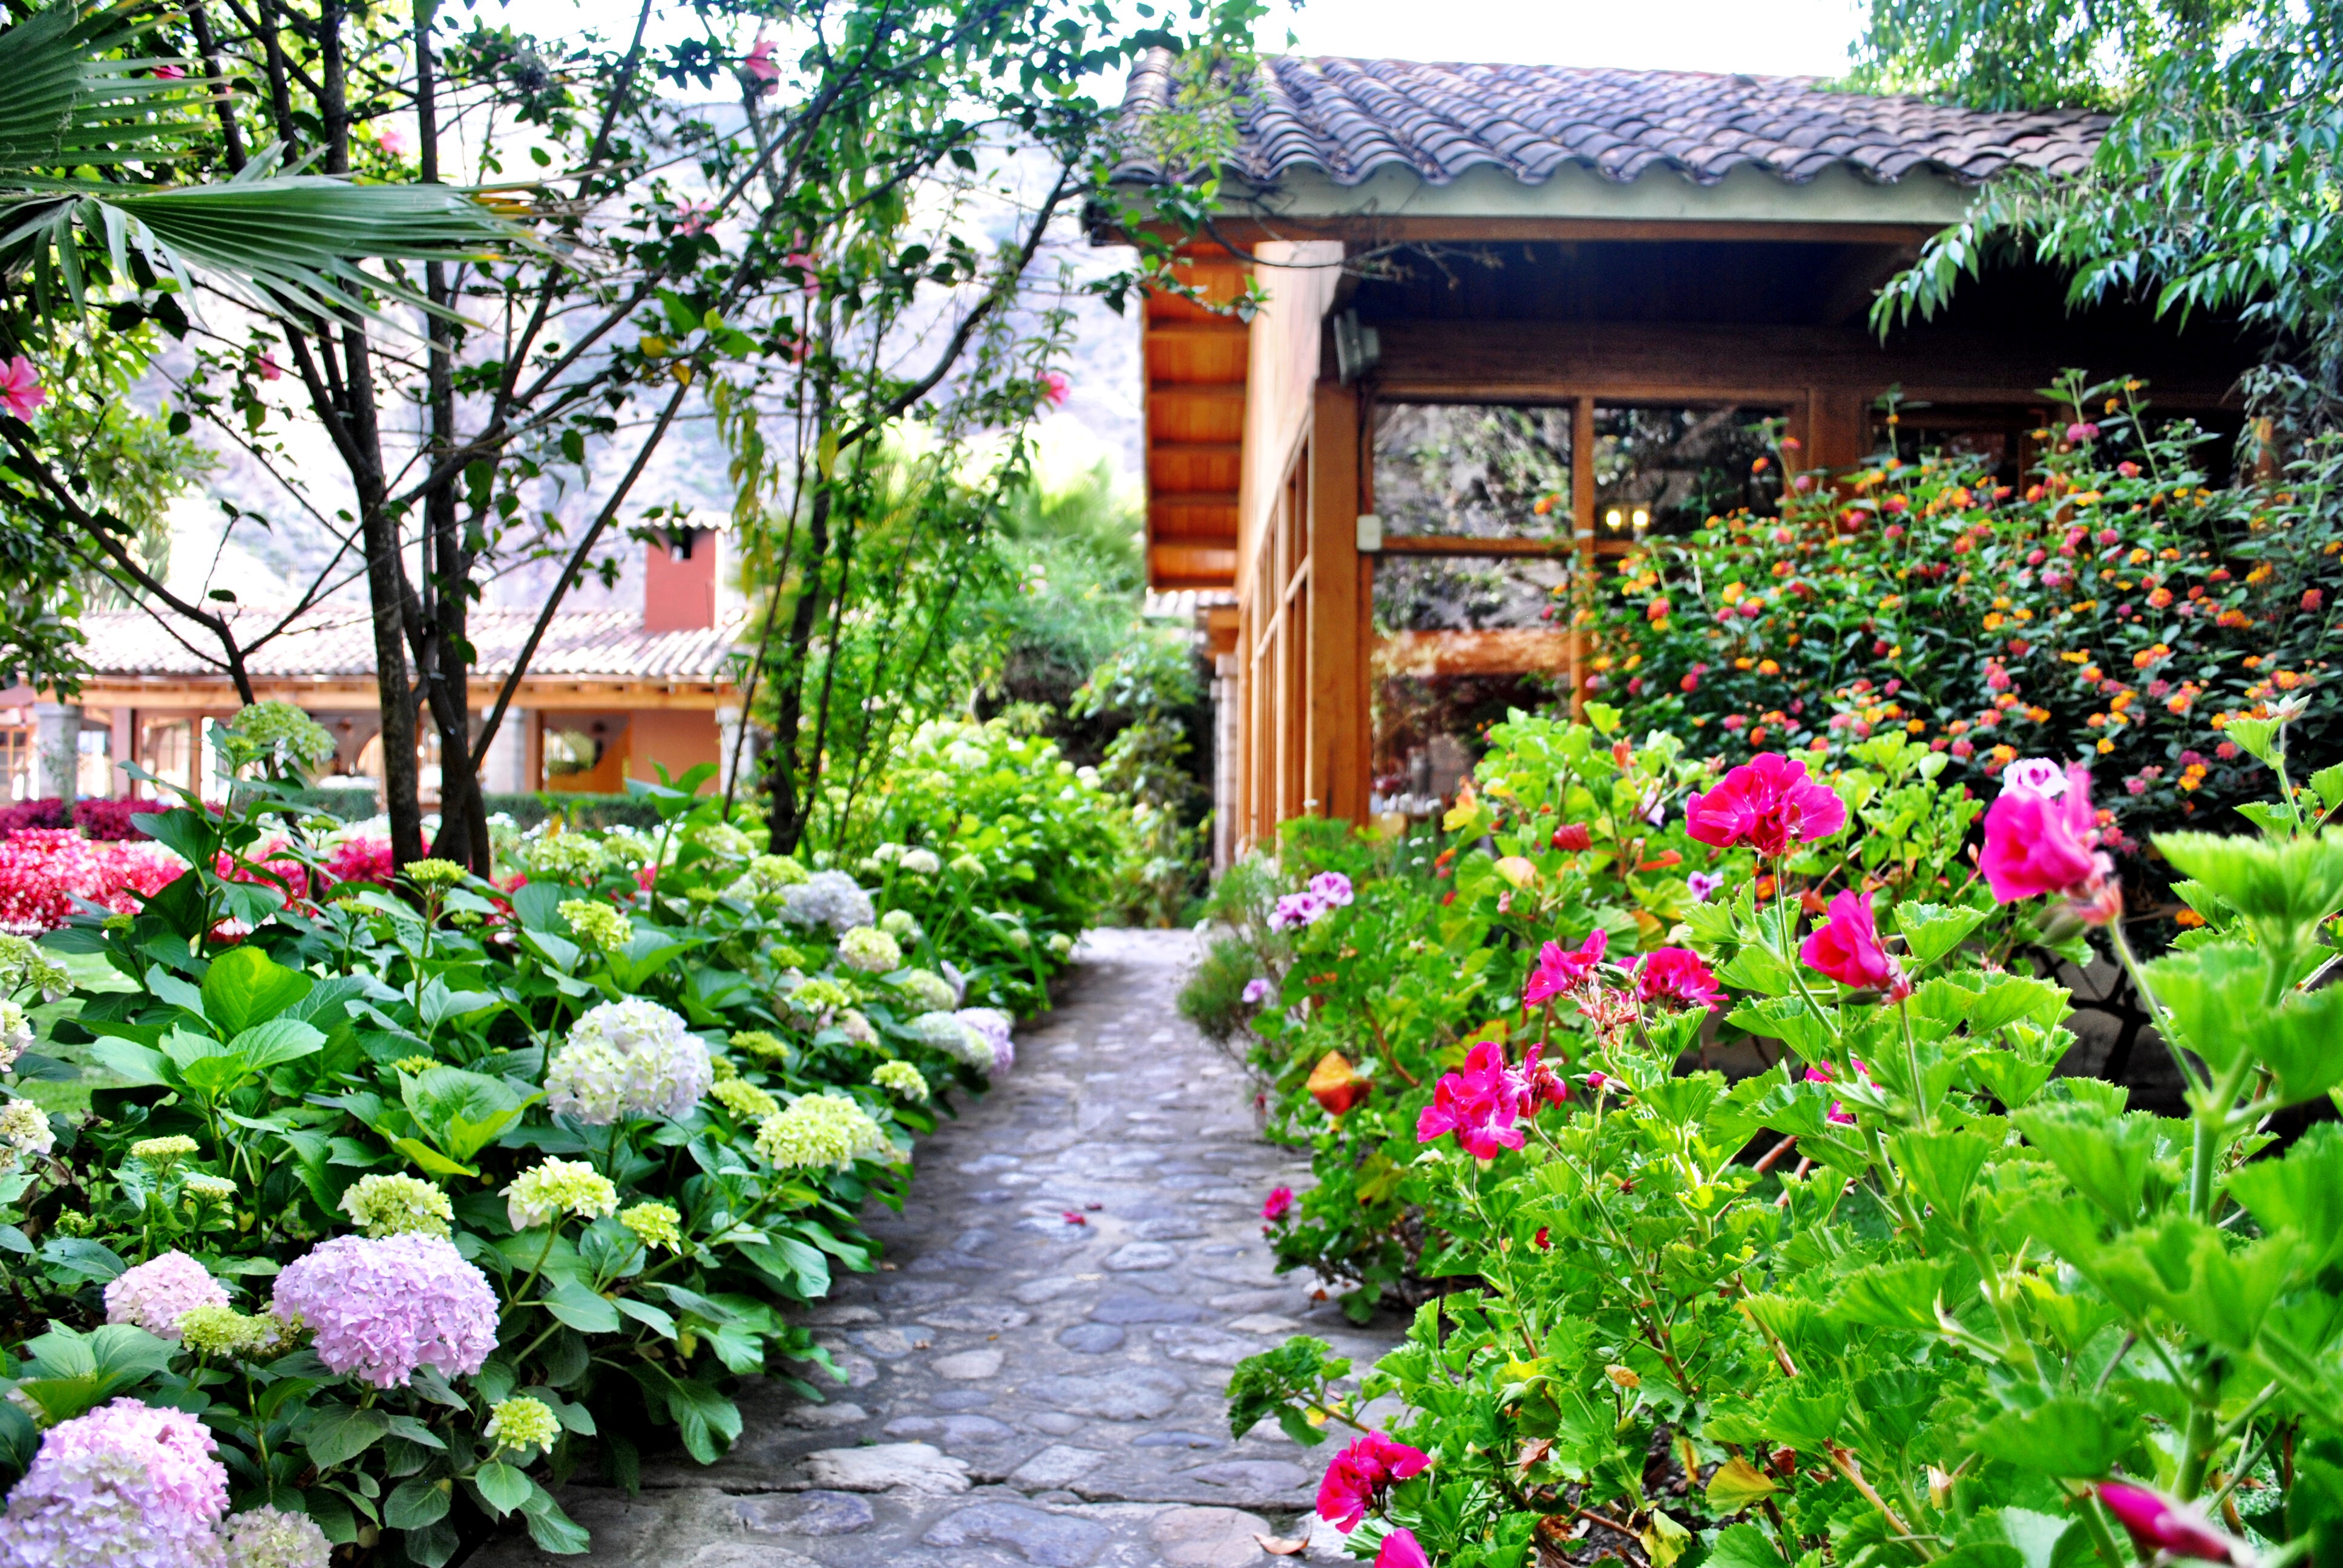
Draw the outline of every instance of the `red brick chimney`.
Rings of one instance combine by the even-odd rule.
[[[642,628],[650,633],[706,629],[716,626],[719,536],[714,529],[685,527],[653,541],[647,553]]]

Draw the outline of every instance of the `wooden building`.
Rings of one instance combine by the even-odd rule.
[[[704,761],[729,766],[742,711],[732,668],[743,615],[721,592],[722,534],[699,528],[648,550],[642,609],[564,609],[555,615],[482,766],[482,788],[492,794],[541,790],[622,793],[628,779],[654,780],[661,765],[673,776]],[[73,704],[37,700],[31,691],[0,692],[0,764],[10,765],[5,784],[15,798],[146,794],[120,767],[125,761],[210,798],[217,789],[216,752],[205,738],[240,706],[231,680],[197,636],[182,638],[142,609],[92,612],[82,620],[91,673]],[[336,602],[311,608],[248,659],[256,697],[293,701],[336,736],[338,752],[316,782],[378,783],[383,772],[371,616],[366,604]],[[534,607],[474,608],[468,628],[479,658],[469,689],[482,719],[538,617]],[[437,734],[427,721],[420,765],[426,808],[436,807],[438,790]],[[256,638],[283,618],[260,605],[234,611],[246,636]],[[19,719],[11,750],[5,719]]]
[[[1963,286],[1950,312],[1878,337],[1866,322],[1877,289],[1996,177],[2021,169],[2056,176],[2085,167],[2104,122],[2077,112],[1987,114],[1908,99],[1825,92],[1808,79],[1324,58],[1269,60],[1243,103],[1228,209],[1189,256],[1190,278],[1218,301],[1253,286],[1263,301],[1247,322],[1171,295],[1151,297],[1143,318],[1151,586],[1197,592],[1219,675],[1222,858],[1269,838],[1282,819],[1429,811],[1473,762],[1475,731],[1511,703],[1534,709],[1583,695],[1567,614],[1570,589],[1644,533],[1679,531],[1733,506],[1769,504],[1750,468],[1760,418],[1783,419],[1814,466],[1851,466],[1885,439],[1983,454],[2013,476],[2027,467],[2047,387],[2064,367],[2146,377],[2157,407],[2236,427],[2236,377],[2253,357],[2233,325],[2203,321],[2185,331],[2129,304],[2069,311],[2062,277],[2015,262]],[[1168,58],[1134,72],[1125,113],[1143,149],[1146,119],[1174,91]],[[1122,176],[1140,184],[1172,177],[1135,154]],[[1881,413],[1891,388],[1904,400],[1892,432]]]

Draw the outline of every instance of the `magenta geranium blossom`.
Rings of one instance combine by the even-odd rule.
[[[1273,1189],[1265,1201],[1261,1213],[1264,1221],[1274,1223],[1289,1212],[1294,1205],[1295,1194],[1291,1187],[1280,1186]]]
[[[1811,842],[1837,833],[1845,824],[1845,805],[1833,790],[1812,779],[1802,762],[1768,751],[1727,772],[1714,790],[1692,795],[1686,809],[1686,832],[1697,841],[1723,848],[1748,842],[1765,855],[1781,855],[1792,842]]]
[[[2097,1487],[2100,1499],[2130,1534],[2144,1561],[2167,1553],[2175,1558],[2223,1563],[2239,1563],[2250,1556],[2250,1548],[2219,1530],[2205,1513],[2144,1487],[2111,1481]]]
[[[1429,1559],[1413,1532],[1404,1528],[1396,1528],[1387,1533],[1380,1543],[1373,1568],[1430,1568]]]
[[[1525,1006],[1535,1006],[1579,987],[1602,960],[1607,945],[1607,930],[1597,927],[1578,949],[1565,949],[1553,940],[1545,943],[1523,987],[1523,1000]]]
[[[1344,1534],[1357,1528],[1379,1493],[1393,1482],[1410,1478],[1430,1465],[1429,1454],[1379,1432],[1370,1432],[1338,1453],[1325,1473],[1317,1498],[1317,1513]]]
[[[1723,1006],[1723,998],[1714,974],[1697,954],[1684,948],[1662,948],[1639,960],[1635,970],[1640,1001],[1673,1000],[1715,1009]]]
[[[1978,862],[1997,901],[2006,903],[2043,895],[2083,895],[2112,868],[2097,848],[2096,818],[2089,801],[2089,771],[2077,764],[2066,770],[2064,789],[2055,795],[2036,788],[2006,788],[1986,814],[1985,848]]]
[[[1429,1142],[1453,1131],[1460,1145],[1477,1159],[1494,1159],[1501,1149],[1521,1149],[1526,1137],[1517,1126],[1519,1095],[1504,1059],[1502,1046],[1485,1040],[1473,1045],[1463,1069],[1444,1075],[1436,1085],[1434,1101],[1420,1113],[1417,1131],[1419,1142]]]
[[[1849,987],[1884,990],[1898,1000],[1911,992],[1899,961],[1888,953],[1879,938],[1869,900],[1850,890],[1841,891],[1832,901],[1827,920],[1806,938],[1800,949],[1800,958],[1808,968]]]

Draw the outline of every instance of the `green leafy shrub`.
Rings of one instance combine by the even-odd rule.
[[[741,1432],[731,1390],[761,1373],[817,1399],[836,1381],[825,1353],[776,1309],[822,1296],[835,1271],[874,1266],[856,1214],[867,1201],[900,1204],[911,1141],[951,1095],[981,1089],[996,1048],[935,972],[963,950],[847,878],[760,855],[692,776],[634,794],[655,830],[542,835],[509,846],[528,875],[485,881],[444,860],[411,863],[394,889],[331,880],[301,792],[255,780],[224,815],[190,800],[141,819],[188,868],[131,915],[92,910],[44,940],[0,950],[0,1062],[15,1081],[89,1075],[89,1114],[50,1115],[13,1096],[0,1102],[0,1248],[10,1255],[0,1326],[0,1479],[22,1473],[47,1431],[122,1396],[197,1414],[216,1440],[237,1503],[303,1513],[335,1543],[373,1545],[436,1566],[513,1517],[548,1552],[588,1548],[545,1487],[583,1469],[633,1486],[647,1434],[662,1430],[703,1463],[717,1460]],[[355,1344],[395,1344],[399,1297],[444,1297],[452,1328],[417,1362],[353,1360]],[[84,980],[33,1051],[25,1010],[65,981],[42,953],[72,956]],[[367,1294],[368,1270],[407,1271],[391,1298]]]
[[[2343,1334],[2333,1203],[2343,1143],[2327,1125],[2283,1147],[2271,1119],[2343,1091],[2343,990],[2330,984],[2343,929],[2343,767],[2295,784],[2283,745],[2294,704],[2230,729],[2278,779],[2280,800],[2256,808],[2259,837],[2169,832],[2155,839],[2204,924],[2150,963],[2133,955],[2082,776],[2016,768],[1986,817],[1978,881],[1933,882],[1928,835],[1908,879],[1874,890],[1852,877],[1811,915],[1805,897],[1893,833],[1894,772],[1870,789],[1842,772],[1826,796],[1771,757],[1717,779],[1692,828],[1758,873],[1685,913],[1688,944],[1725,992],[1715,1010],[1769,1052],[1763,1069],[1735,1080],[1686,1060],[1717,1012],[1684,990],[1657,993],[1608,957],[1566,976],[1531,1050],[1476,1043],[1403,1142],[1451,1292],[1420,1305],[1406,1342],[1361,1378],[1308,1339],[1239,1365],[1231,1382],[1232,1427],[1275,1417],[1301,1442],[1363,1422],[1368,1402],[1396,1394],[1404,1413],[1348,1445],[1329,1472],[1319,1511],[1389,1559],[1495,1568],[1597,1549],[1653,1564],[2046,1564],[2327,1560],[2343,1487],[2337,1359]],[[2097,926],[2152,1004],[2188,1087],[2184,1118],[2128,1111],[2120,1087],[2055,1073],[2071,1043],[2064,989],[2009,967],[2013,942]],[[1567,1090],[1541,1074],[1568,1060]]]

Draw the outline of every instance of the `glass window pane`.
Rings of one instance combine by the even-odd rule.
[[[1374,416],[1373,506],[1387,535],[1437,535],[1481,538],[1569,538],[1572,407],[1377,404]]]
[[[1594,417],[1595,530],[1598,541],[1627,538],[1645,533],[1685,534],[1711,518],[1745,508],[1762,516],[1773,513],[1780,488],[1778,467],[1768,460],[1761,470],[1756,462],[1770,453],[1757,425],[1777,409],[1745,407],[1597,406]]]

